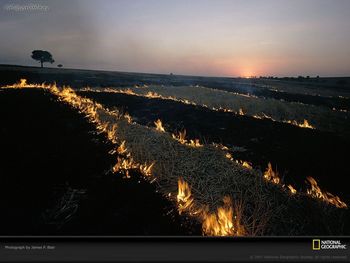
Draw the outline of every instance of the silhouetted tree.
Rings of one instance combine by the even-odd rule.
[[[54,60],[51,53],[47,51],[39,50],[33,50],[32,53],[31,57],[35,60],[39,61],[41,64],[42,69],[43,67],[43,63],[48,62],[52,64],[53,62],[54,64]]]
[[[56,66],[60,68],[64,66],[62,64],[58,64],[58,65]]]

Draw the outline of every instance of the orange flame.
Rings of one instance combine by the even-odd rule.
[[[279,184],[280,183],[280,179],[277,171],[273,171],[271,163],[269,161],[268,166],[265,172],[264,173],[264,177],[266,180],[276,184]]]
[[[125,90],[125,93],[131,95],[136,95],[136,93],[129,88]]]
[[[243,161],[242,166],[248,169],[252,169],[252,168],[251,164],[245,161]]]
[[[186,134],[186,130],[183,130],[181,133],[181,131],[177,134],[179,135],[173,134],[172,133],[172,137],[177,140],[182,144],[188,143],[187,142],[186,138],[185,140]]]
[[[125,145],[126,141],[125,143],[125,140],[123,141],[122,142],[117,149],[117,152],[120,154],[124,154],[127,150],[127,149]]]
[[[20,81],[18,85],[20,87],[25,87],[27,84],[27,80],[25,79],[20,79]]]
[[[332,194],[331,193],[322,191],[318,185],[316,180],[312,177],[306,177],[307,180],[311,186],[311,187],[312,188],[307,190],[307,194],[315,198],[321,199],[328,203],[329,203],[339,208],[347,208],[347,204],[345,202],[341,201],[339,197]]]
[[[309,123],[305,118],[303,122],[304,123],[299,123],[296,121],[295,120],[291,121],[292,120],[285,121],[283,122],[287,123],[303,128],[315,129],[316,128],[309,124]]]
[[[287,186],[290,191],[291,194],[296,194],[297,192],[297,190],[291,185],[289,185]]]
[[[126,113],[123,115],[125,119],[126,119],[128,123],[132,123],[132,117],[127,113]]]
[[[149,98],[161,98],[161,96],[155,92],[149,91],[145,96]]]
[[[303,124],[299,124],[299,127],[306,128],[314,129],[315,128],[311,125],[309,123],[305,118]]]
[[[126,159],[118,157],[117,160],[117,164],[114,165],[113,170],[115,172],[117,172],[121,170],[128,170],[134,168],[135,168],[134,162],[133,162],[132,158],[128,160],[129,159]]]
[[[162,122],[159,118],[158,120],[154,122],[155,126],[156,126],[156,130],[161,132],[165,132],[165,130],[163,126],[162,127]]]
[[[208,208],[204,207],[195,209],[194,199],[192,197],[190,186],[181,177],[178,181],[178,193],[177,198],[179,214],[182,214],[183,212],[187,212],[192,215],[196,215],[202,222],[202,230],[204,235],[215,236],[240,236],[245,234],[244,228],[240,222],[240,218],[241,216],[237,209],[236,216],[233,215],[233,208],[231,198],[226,195],[223,200],[224,205],[222,207],[218,207],[216,212],[208,212]]]
[[[146,176],[151,176],[152,174],[152,167],[154,166],[155,162],[153,162],[153,163],[149,165],[145,164],[144,165],[140,165],[140,169],[141,173],[145,175]]]
[[[204,146],[200,143],[199,139],[193,139],[195,140],[190,140],[190,141],[189,145],[193,147],[199,147]]]
[[[203,212],[203,222],[202,227],[204,235],[215,236],[239,236],[244,235],[244,228],[240,222],[240,215],[237,213],[234,217],[233,213],[232,202],[230,197],[226,196],[223,200],[224,204],[223,206],[218,208],[216,213],[211,213]]]
[[[16,88],[20,89],[21,88],[42,88],[43,86],[43,84],[39,85],[40,84],[31,84],[27,83],[27,79],[23,78],[21,78],[18,82],[12,85],[5,86],[8,88]]]
[[[104,130],[107,134],[107,136],[110,141],[115,144],[117,142],[116,139],[116,134],[117,126],[118,125],[114,124],[108,129],[107,128]]]
[[[193,199],[191,195],[191,190],[187,182],[185,181],[181,178],[179,178],[178,183],[178,193],[177,198],[179,214],[183,213],[185,211],[189,211],[193,204]]]
[[[225,155],[226,158],[232,161],[233,161],[233,157],[232,154],[227,152]]]
[[[193,139],[195,140],[190,139],[189,142],[185,139],[186,135],[186,130],[182,131],[184,132],[180,132],[177,134],[172,134],[172,138],[178,141],[182,144],[185,144],[189,146],[195,147],[199,147],[204,146],[200,143],[199,139]]]

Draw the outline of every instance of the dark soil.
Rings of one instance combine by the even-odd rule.
[[[234,83],[229,86],[224,86],[220,85],[214,86],[207,86],[207,87],[225,91],[243,94],[250,95],[254,95],[258,97],[269,98],[291,102],[298,102],[311,105],[327,107],[331,109],[335,108],[337,110],[350,110],[350,98],[332,97],[326,97],[304,94],[296,94],[292,93],[282,92],[271,90],[267,88],[263,88],[259,86],[254,84],[236,85]]]
[[[60,85],[70,85],[76,88],[88,86],[106,87],[109,86],[120,87],[147,84],[182,86],[191,85],[200,85],[205,87],[243,94],[252,94],[259,97],[279,99],[292,102],[301,102],[301,103],[327,107],[332,108],[350,110],[350,99],[347,98],[314,96],[310,95],[274,91],[268,88],[275,83],[271,80],[257,79],[227,78],[213,77],[187,76],[176,75],[154,74],[138,73],[118,72],[91,70],[62,69],[52,68],[46,68],[0,65],[0,72],[1,76],[0,83],[2,85],[15,83],[21,78],[26,78],[31,83],[53,83],[55,82]],[[301,82],[280,80],[279,83],[284,83],[288,85],[296,84],[305,86],[309,90],[316,91],[324,88],[332,90],[336,96],[338,90],[350,92],[350,78],[319,78],[321,79],[310,78],[310,80],[305,79]],[[340,81],[345,81],[347,84],[336,84]],[[268,85],[264,85],[266,81]]]
[[[119,107],[133,116],[135,121],[144,125],[154,126],[153,122],[159,118],[163,121],[166,130],[171,132],[180,131],[186,128],[189,139],[198,138],[208,143],[222,143],[227,146],[236,146],[245,147],[247,151],[234,153],[234,158],[250,161],[255,166],[264,170],[270,160],[275,170],[277,168],[285,182],[295,185],[298,189],[305,188],[305,178],[310,175],[317,180],[321,188],[338,195],[349,204],[350,198],[347,182],[350,171],[348,163],[348,151],[350,147],[350,140],[339,137],[335,134],[297,127],[268,120],[260,120],[245,116],[238,116],[228,113],[212,111],[202,107],[183,104],[178,102],[158,99],[152,99],[122,94],[85,92],[80,92],[81,95],[90,97],[102,103],[108,107]]]
[[[0,235],[193,235],[200,235],[200,227],[195,223],[179,217],[173,204],[157,193],[154,186],[144,181],[138,172],[132,172],[130,179],[122,178],[122,174],[112,174],[107,172],[117,158],[107,153],[112,147],[101,134],[97,134],[94,125],[90,124],[84,116],[68,106],[55,100],[54,96],[41,90],[23,89],[21,90],[0,90],[0,111],[1,115],[0,138],[1,155],[0,160]]]

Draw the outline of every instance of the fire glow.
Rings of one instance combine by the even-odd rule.
[[[341,201],[339,197],[332,194],[328,192],[324,191],[322,191],[318,185],[317,181],[312,177],[307,177],[306,179],[309,184],[310,184],[311,188],[307,190],[307,194],[315,198],[321,199],[322,200],[339,208],[347,208],[347,204],[345,202]]]
[[[272,167],[271,163],[268,163],[268,166],[265,172],[264,173],[264,177],[266,180],[271,182],[275,184],[279,184],[280,182],[280,180],[278,172],[275,172],[272,168]]]
[[[156,126],[156,130],[161,132],[165,132],[165,130],[160,119],[158,119],[158,120],[154,122],[155,126]]]
[[[131,153],[128,149],[126,140],[118,141],[117,134],[120,122],[125,122],[129,125],[137,125],[132,120],[130,115],[121,113],[117,110],[112,111],[106,108],[90,99],[81,97],[76,94],[73,89],[67,87],[59,88],[55,85],[35,84],[27,84],[25,79],[21,79],[20,83],[5,87],[6,88],[42,88],[47,90],[58,97],[59,101],[65,102],[86,115],[92,123],[94,123],[99,131],[105,133],[108,139],[115,145],[115,149],[111,152],[118,152],[117,163],[113,166],[112,171],[124,173],[126,178],[130,177],[129,170],[134,169],[139,169],[146,179],[154,180],[153,169],[155,165],[155,161],[138,163],[132,158]],[[246,231],[241,221],[242,211],[232,204],[231,198],[226,196],[223,199],[223,205],[216,208],[216,210],[209,210],[207,205],[197,203],[193,195],[189,184],[181,178],[177,180],[178,186],[178,194],[166,193],[168,197],[177,202],[178,210],[180,214],[187,213],[202,223],[203,235],[215,235],[222,236],[227,235],[236,236],[245,235]],[[312,187],[306,192],[309,196],[320,199],[339,208],[347,208],[347,205],[341,201],[339,197],[323,191],[319,188],[316,181],[312,178],[314,180],[308,179]],[[186,132],[185,130],[176,135],[168,136],[181,144],[202,146],[197,139],[186,141]],[[268,181],[280,185],[281,181],[277,172],[273,171],[270,162],[264,174],[264,178]],[[157,132],[166,133],[160,118],[155,123]],[[240,164],[247,169],[253,169],[249,162],[240,161]],[[297,191],[290,185],[287,186],[291,194],[297,194]],[[233,160],[232,156],[228,152],[225,157]],[[222,150],[228,150],[226,146],[222,146]],[[171,196],[176,196],[176,200]],[[283,189],[286,186],[282,185]]]
[[[181,178],[179,178],[178,183],[178,192],[177,196],[178,208],[179,213],[181,214],[185,211],[188,210],[192,207],[193,203],[193,199],[192,197],[191,190],[187,182],[186,182]]]
[[[178,209],[180,214],[186,212],[191,215],[202,219],[202,230],[204,235],[213,236],[243,236],[245,232],[244,228],[240,221],[240,215],[238,209],[237,210],[235,216],[233,210],[233,205],[230,197],[226,196],[223,199],[223,206],[218,207],[216,212],[209,212],[207,207],[196,208],[193,197],[192,196],[190,186],[181,177],[178,182],[178,193],[177,197],[178,205]]]

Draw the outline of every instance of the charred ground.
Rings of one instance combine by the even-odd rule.
[[[122,178],[122,175],[108,173],[108,169],[115,163],[116,156],[108,154],[111,146],[103,135],[97,133],[95,126],[89,123],[84,116],[68,106],[56,101],[54,96],[41,90],[24,89],[20,90],[0,90],[1,133],[0,138],[1,160],[0,208],[2,212],[0,234],[6,235],[173,235],[200,234],[200,228],[195,225],[188,226],[189,222],[179,218],[175,206],[158,193],[154,186],[144,181],[141,175],[135,171],[129,179]]]

